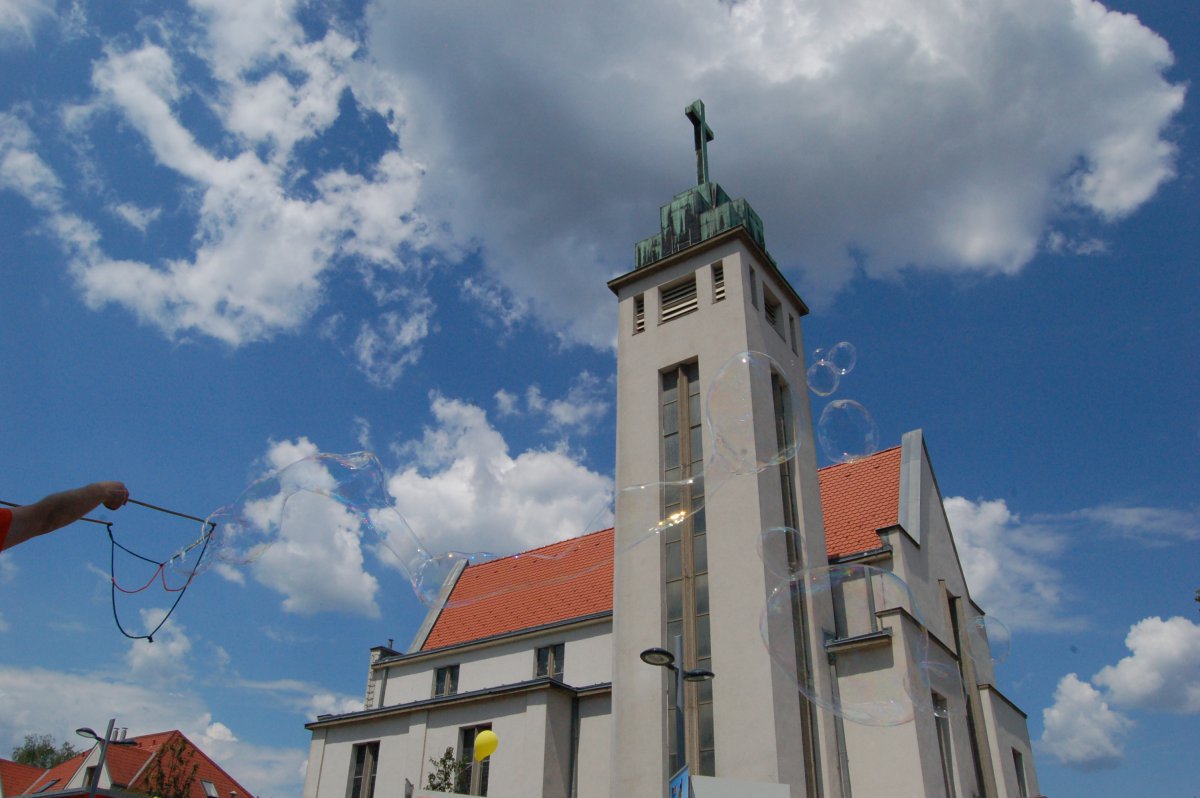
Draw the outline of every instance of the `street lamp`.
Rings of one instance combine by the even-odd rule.
[[[89,798],[95,798],[101,774],[106,758],[107,748],[110,743],[121,745],[137,745],[135,740],[111,740],[115,723],[115,719],[110,719],[106,733],[103,738],[99,737],[94,730],[89,727],[83,727],[75,730],[77,735],[95,740],[100,743],[99,759],[91,778],[89,788]]]
[[[640,658],[648,664],[667,668],[675,673],[675,689],[676,733],[678,760],[681,764],[679,770],[682,771],[686,765],[685,747],[686,743],[686,728],[684,706],[684,682],[700,682],[713,679],[715,675],[710,669],[683,669],[683,658],[682,635],[675,635],[674,640],[674,653],[658,646],[641,651]],[[672,780],[675,774],[671,774]]]

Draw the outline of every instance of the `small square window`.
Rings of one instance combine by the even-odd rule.
[[[452,695],[457,693],[459,673],[459,665],[455,664],[437,668],[435,671],[434,697],[439,696]]]
[[[561,681],[563,675],[564,645],[562,643],[538,648],[536,652],[536,677],[550,677]]]
[[[216,786],[212,781],[202,779],[201,782],[206,798],[217,798],[218,794]]]

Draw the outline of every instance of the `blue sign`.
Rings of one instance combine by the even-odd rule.
[[[686,764],[670,779],[668,798],[691,798],[692,794],[691,790],[689,769]]]

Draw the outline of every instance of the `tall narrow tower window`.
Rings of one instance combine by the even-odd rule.
[[[723,265],[723,261],[718,261],[711,265],[711,271],[713,294],[713,302],[715,303],[725,299],[725,282]]]
[[[756,274],[753,268],[749,268],[748,275],[749,279],[748,280],[751,305],[756,308],[758,307]]]
[[[634,310],[633,333],[634,335],[645,331],[645,300],[644,295],[640,294],[634,297]]]
[[[698,365],[693,363],[674,368],[662,374],[661,427],[662,440],[663,518],[679,515],[685,519],[663,532],[666,623],[666,643],[672,646],[675,635],[683,635],[685,668],[711,669],[711,641],[709,615],[707,538],[704,505],[702,429]],[[712,695],[710,682],[687,683],[684,701],[689,738],[681,747],[675,738],[674,679],[670,679],[667,699],[671,773],[677,771],[686,760],[697,775],[715,775],[715,752]],[[685,757],[678,755],[682,747]]]
[[[697,292],[695,276],[693,273],[683,280],[660,289],[660,322],[664,323],[694,311],[698,308]]]

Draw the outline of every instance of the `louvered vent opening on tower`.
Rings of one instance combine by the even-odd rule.
[[[682,281],[660,289],[660,322],[664,323],[698,309],[698,303],[695,277],[694,273]]]
[[[634,320],[633,333],[637,334],[645,331],[645,302],[644,295],[637,295],[634,299]]]
[[[711,270],[713,290],[713,303],[721,301],[725,298],[725,281],[722,261],[718,261],[712,265]]]

